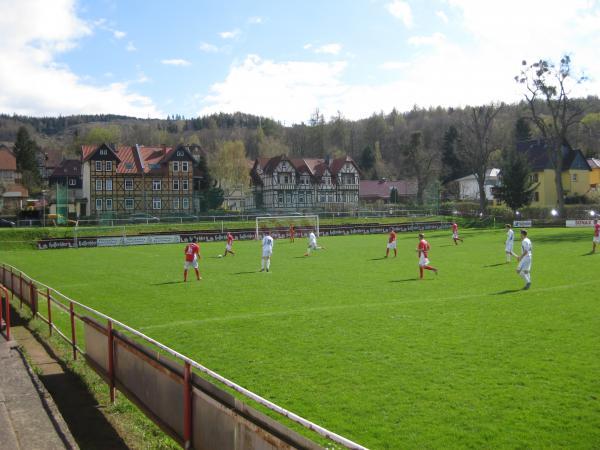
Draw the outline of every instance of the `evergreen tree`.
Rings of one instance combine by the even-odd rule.
[[[360,161],[360,167],[365,173],[370,171],[374,167],[376,159],[373,151],[370,146],[366,146],[363,150],[361,154]]]
[[[456,127],[452,125],[448,129],[444,135],[442,149],[442,181],[444,184],[466,175],[466,170],[457,155],[457,146],[460,144],[458,131]]]
[[[531,171],[524,155],[519,153],[514,149],[507,152],[504,156],[501,166],[501,185],[497,190],[496,197],[505,203],[514,211],[531,203],[534,192],[539,184],[534,184],[531,179]]]
[[[25,127],[21,126],[18,130],[13,150],[16,158],[17,170],[22,171],[30,171],[34,173],[38,171],[36,154],[39,148],[36,142],[30,138],[30,135]]]
[[[531,139],[531,129],[528,119],[521,117],[516,120],[514,134],[515,142],[525,141]]]

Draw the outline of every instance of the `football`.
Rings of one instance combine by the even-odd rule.
[[[216,257],[221,258],[224,256],[220,254]]]

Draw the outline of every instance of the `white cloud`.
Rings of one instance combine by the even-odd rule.
[[[117,39],[121,39],[125,37],[126,36],[126,32],[121,31],[117,30],[113,30],[113,36]]]
[[[217,53],[219,50],[217,46],[205,42],[201,42],[203,43],[200,43],[199,48],[202,51],[208,53]]]
[[[114,113],[140,117],[155,117],[163,115],[149,98],[130,91],[129,83],[112,83],[103,87],[86,84],[84,79],[74,73],[66,66],[56,63],[56,56],[77,46],[79,39],[92,33],[93,25],[82,20],[76,15],[75,0],[58,0],[51,2],[43,0],[21,0],[17,2],[0,0],[0,28],[3,34],[0,44],[3,66],[11,69],[0,71],[0,111],[28,115],[50,115]]]
[[[265,21],[264,20],[262,17],[258,16],[248,17],[248,23],[250,24],[254,24],[256,25],[261,24]]]
[[[430,36],[413,36],[408,39],[408,43],[415,46],[439,45],[443,43],[447,38],[441,33],[437,32]]]
[[[165,65],[180,66],[182,67],[191,65],[192,64],[188,61],[184,59],[165,59],[161,60],[161,63]]]
[[[131,52],[137,51],[137,49],[133,43],[132,41],[129,41],[125,47],[126,51]]]
[[[312,44],[308,43],[304,45],[303,48],[303,49],[308,50],[312,48]]]
[[[233,39],[239,36],[241,32],[239,29],[235,29],[235,30],[220,32],[219,35],[221,38],[226,39]]]
[[[336,43],[332,43],[330,44],[326,44],[315,48],[313,52],[320,54],[325,54],[338,55],[343,47],[340,44]]]
[[[387,61],[383,63],[379,66],[379,67],[385,70],[396,70],[405,69],[410,66],[410,63],[405,61]]]
[[[441,19],[440,20],[446,24],[450,23],[449,22],[449,20],[447,16],[443,11],[439,10],[440,11],[436,11],[436,16]]]
[[[395,17],[401,20],[407,28],[411,28],[413,24],[413,20],[411,7],[407,2],[400,0],[394,0],[386,5],[387,10]]]
[[[228,112],[242,111],[276,118],[277,120],[298,121],[307,120],[316,107],[332,98],[342,95],[344,90],[339,79],[346,67],[346,62],[329,62],[325,63],[289,61],[281,63],[269,60],[264,60],[255,55],[249,55],[241,64],[232,66],[228,75],[224,81],[211,86],[211,93],[203,99],[204,106],[198,114],[208,114],[221,111]]]

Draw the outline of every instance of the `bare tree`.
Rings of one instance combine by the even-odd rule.
[[[480,210],[483,211],[487,208],[487,200],[485,190],[485,182],[487,171],[491,168],[492,156],[497,149],[494,143],[494,120],[504,105],[497,105],[491,104],[477,107],[467,107],[465,110],[465,116],[460,126],[460,135],[461,144],[459,147],[459,157],[465,166],[475,176],[478,186],[479,194]]]
[[[438,163],[440,158],[439,147],[428,133],[426,134],[420,131],[411,132],[408,144],[403,146],[402,153],[409,168],[409,172],[415,177],[417,184],[417,203],[421,206],[424,202],[424,194],[426,189],[435,178],[439,167]]]
[[[547,152],[555,173],[555,184],[558,202],[557,207],[562,214],[564,207],[564,191],[562,183],[563,159],[563,146],[567,145],[569,130],[579,123],[584,113],[581,103],[570,98],[570,91],[573,86],[586,80],[586,76],[573,76],[570,56],[566,55],[561,58],[558,68],[550,61],[542,59],[530,65],[525,61],[521,62],[523,67],[519,75],[515,76],[515,80],[524,86],[526,91],[524,95],[528,105],[530,114],[529,119],[535,124],[545,141]]]

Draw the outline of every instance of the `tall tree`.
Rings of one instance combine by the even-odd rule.
[[[563,146],[567,144],[570,131],[579,123],[584,113],[581,103],[573,100],[569,95],[574,85],[585,81],[586,77],[573,74],[570,57],[566,55],[561,58],[558,66],[547,60],[542,59],[529,65],[526,61],[522,61],[522,69],[514,80],[523,85],[525,90],[524,96],[527,103],[531,121],[535,124],[545,141],[549,159],[554,170],[554,178],[557,197],[557,206],[560,212],[564,212],[564,190],[562,182],[563,162]]]
[[[360,166],[364,173],[369,177],[375,164],[376,159],[375,154],[370,146],[366,146],[363,150],[361,154],[360,161]]]
[[[515,123],[514,134],[514,141],[516,142],[525,141],[531,139],[532,134],[531,132],[531,128],[527,119],[523,117],[519,117]]]
[[[442,182],[447,183],[466,175],[466,171],[462,162],[458,156],[460,143],[458,129],[452,124],[445,133],[443,138],[442,151]]]
[[[531,171],[525,156],[513,148],[505,152],[501,166],[501,184],[496,190],[497,198],[505,203],[513,212],[522,207],[530,204],[533,198],[534,192],[538,185],[533,183],[531,179]]]
[[[249,172],[245,149],[244,145],[242,141],[226,141],[219,144],[217,153],[212,165],[211,171],[218,184],[226,189],[233,190],[242,186],[242,188],[247,187],[249,180]]]
[[[424,195],[425,191],[434,178],[438,167],[436,163],[439,159],[439,152],[435,144],[420,131],[411,133],[408,144],[403,146],[402,152],[405,158],[405,161],[410,169],[411,174],[415,177],[417,184],[417,203],[421,206],[424,202]]]
[[[22,126],[18,130],[13,150],[16,160],[17,170],[21,172],[21,177],[23,185],[31,191],[38,191],[40,183],[40,176],[37,161],[37,154],[40,149],[36,142],[31,138],[26,128]]]
[[[491,167],[493,153],[497,150],[494,140],[494,120],[504,105],[497,105],[491,104],[477,107],[467,107],[465,110],[465,116],[461,126],[461,136],[460,157],[464,164],[475,177],[478,185],[479,195],[480,211],[484,211],[487,206],[487,201],[485,189],[485,181],[487,172]]]

